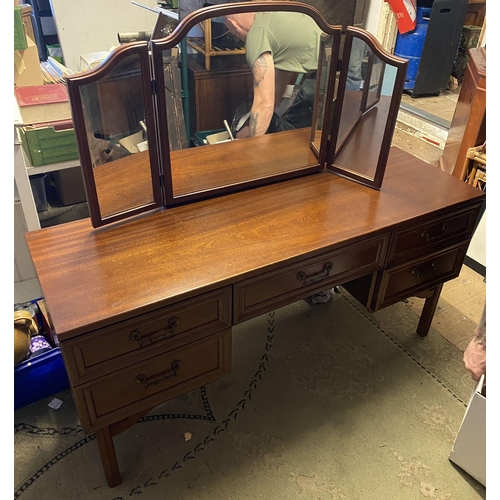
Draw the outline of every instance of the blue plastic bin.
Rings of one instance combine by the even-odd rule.
[[[60,349],[58,347],[44,353],[22,362],[14,367],[14,409],[20,408],[66,389],[69,388],[69,381],[68,377]]]
[[[415,82],[418,72],[418,70],[430,19],[432,8],[417,7],[417,15],[416,26],[414,30],[403,34],[399,33],[397,37],[394,51],[395,55],[409,60],[409,62],[404,87],[405,90],[413,90],[415,86]]]

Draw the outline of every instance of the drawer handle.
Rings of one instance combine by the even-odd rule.
[[[441,233],[434,236],[431,236],[427,230],[424,231],[421,235],[421,237],[426,239],[426,242],[430,242],[441,238],[445,236],[447,232],[449,227],[449,223],[444,223],[441,229],[442,231]]]
[[[304,271],[298,272],[297,277],[298,280],[303,282],[302,284],[305,286],[323,280],[329,276],[330,272],[333,268],[333,263],[331,262],[326,263],[322,272],[308,277]]]
[[[135,330],[130,333],[129,340],[138,342],[140,347],[147,346],[165,339],[175,334],[175,328],[179,325],[180,321],[178,317],[174,317],[169,320],[168,326],[171,328],[168,331],[164,330],[160,331],[161,335],[150,339],[144,340],[143,341],[141,333],[139,330]]]
[[[430,270],[426,272],[421,272],[418,267],[413,269],[411,272],[416,278],[419,278],[428,276],[435,272],[437,269],[437,262],[433,261],[430,266]]]
[[[167,380],[177,375],[177,371],[181,368],[181,360],[176,360],[172,362],[171,369],[165,373],[161,375],[156,379],[147,379],[146,374],[140,374],[136,376],[136,383],[143,384],[144,388],[148,388],[149,386],[153,386],[158,384],[163,381]]]

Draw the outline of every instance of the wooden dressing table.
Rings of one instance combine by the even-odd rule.
[[[428,332],[443,283],[458,276],[486,194],[390,145],[400,101],[407,62],[385,52],[373,35],[354,27],[330,27],[315,9],[299,2],[265,1],[212,6],[193,13],[168,38],[120,46],[96,71],[68,78],[68,87],[91,218],[27,233],[27,241],[54,329],[58,335],[81,424],[86,433],[95,432],[108,485],[112,487],[122,482],[112,437],[131,426],[155,406],[218,379],[231,369],[231,326],[340,284],[372,312],[413,295],[427,297],[416,332],[424,337]],[[199,22],[233,13],[290,11],[311,16],[321,30],[312,127],[202,147],[170,151],[164,70],[172,49]],[[116,144],[125,132],[136,134],[136,121],[145,119],[149,151],[118,156]],[[100,98],[102,88],[114,94],[116,105]],[[346,91],[348,74],[358,84]],[[143,89],[142,101],[135,89]]]
[[[427,335],[443,283],[458,276],[486,194],[394,147],[390,151],[382,189],[375,190],[326,171],[173,208],[163,209],[96,229],[86,219],[27,233],[26,237],[55,331],[58,335],[82,427],[86,433],[96,433],[107,483],[111,488],[122,482],[112,437],[132,425],[156,405],[216,380],[231,369],[231,326],[333,286],[342,284],[372,311],[417,294],[428,293],[417,333]],[[245,148],[245,141],[236,141],[233,148]]]

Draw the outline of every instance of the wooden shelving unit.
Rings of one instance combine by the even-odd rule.
[[[212,43],[212,37],[211,20],[207,19],[200,24],[204,34],[204,37],[195,37],[187,38],[187,44],[196,51],[204,55],[205,61],[205,69],[209,71],[211,66],[210,61],[211,57],[222,56],[240,55],[246,53],[245,48],[239,49],[225,49],[216,47]]]

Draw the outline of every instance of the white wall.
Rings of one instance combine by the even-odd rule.
[[[69,68],[77,72],[80,68],[80,55],[88,53],[109,51],[110,48],[119,45],[117,33],[122,32],[152,31],[158,16],[156,13],[132,4],[130,0],[101,0],[97,1],[59,0],[51,0],[51,5],[65,64]],[[137,0],[141,4],[153,8],[158,6],[157,0]]]
[[[486,268],[486,212],[485,210],[472,239],[469,248],[466,255]]]
[[[379,22],[381,17],[384,0],[367,0],[367,5],[365,17],[364,29],[377,36]]]

